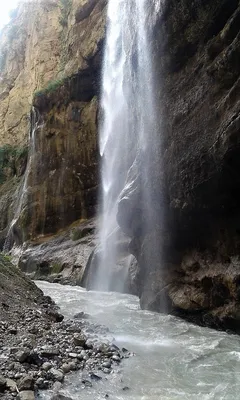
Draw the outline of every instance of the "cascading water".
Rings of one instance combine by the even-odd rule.
[[[21,214],[27,192],[28,179],[32,164],[32,160],[36,151],[35,146],[35,134],[37,129],[39,128],[40,118],[38,111],[33,107],[31,114],[31,121],[29,133],[29,153],[26,170],[24,176],[23,182],[18,195],[18,199],[15,210],[13,219],[10,224],[4,245],[3,250],[4,252],[8,252],[13,246],[17,236],[17,230],[16,226]]]
[[[149,150],[149,134],[153,137],[156,130],[156,119],[153,74],[151,60],[151,51],[148,39],[147,20],[147,9],[149,5],[147,0],[110,0],[108,6],[108,22],[102,82],[102,94],[101,98],[102,122],[100,129],[100,151],[102,159],[102,196],[101,200],[102,204],[99,231],[100,249],[98,257],[98,267],[94,277],[95,283],[93,287],[100,290],[108,290],[112,287],[113,269],[118,264],[119,252],[120,233],[116,219],[119,196],[124,186],[129,169],[136,157],[144,157],[144,166],[140,172],[142,184],[140,190],[141,201],[146,204],[145,227],[151,222],[151,189],[145,190],[145,183],[150,179],[149,168],[152,154]]]

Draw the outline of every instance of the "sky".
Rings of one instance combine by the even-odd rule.
[[[9,22],[9,11],[10,11],[16,8],[16,7],[19,2],[19,0],[0,0],[0,29],[6,24]]]

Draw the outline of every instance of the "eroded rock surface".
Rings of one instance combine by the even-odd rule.
[[[159,131],[158,150],[153,150],[152,173],[152,182],[146,184],[145,189],[157,193],[161,201],[153,206],[154,222],[151,232],[142,230],[145,211],[139,193],[139,174],[130,173],[127,186],[123,192],[119,208],[118,220],[124,231],[132,236],[131,249],[138,259],[141,297],[141,306],[160,311],[165,310],[185,316],[199,322],[213,326],[240,331],[239,306],[239,202],[240,190],[238,177],[239,173],[239,74],[240,70],[238,61],[240,48],[239,25],[240,10],[238,1],[182,2],[181,5],[169,0],[156,15],[152,8],[150,17],[154,24],[154,44],[155,76],[161,91],[159,99]],[[156,140],[149,145],[156,148]]]
[[[124,232],[131,237],[130,249],[138,261],[138,270],[133,279],[140,295],[142,307],[174,313],[211,326],[239,330],[239,295],[240,273],[239,250],[239,202],[240,198],[239,173],[239,62],[240,44],[239,31],[240,9],[238,0],[187,1],[177,2],[170,0],[164,2],[154,1],[149,7],[149,26],[152,31],[152,41],[156,94],[159,122],[158,137],[153,135],[148,144],[152,160],[151,179],[144,183],[146,190],[158,198],[151,210],[152,229],[143,229],[146,218],[146,206],[140,195],[141,170],[146,154],[137,154],[120,201],[118,220]],[[21,214],[16,227],[20,242],[29,239],[36,239],[39,235],[54,234],[76,220],[88,218],[94,213],[98,178],[96,171],[98,162],[96,133],[100,71],[105,23],[105,0],[73,0],[69,8],[61,8],[58,1],[47,2],[39,1],[27,24],[23,6],[14,22],[18,34],[14,36],[2,70],[0,120],[1,144],[26,145],[29,122],[28,116],[35,89],[34,105],[41,115],[41,123],[35,133],[36,150],[28,178],[28,185]],[[9,198],[2,185],[4,194],[2,231],[5,232],[9,219],[4,216],[12,209],[7,207],[16,197],[14,186],[9,185]],[[10,28],[7,28],[1,39],[4,47]],[[18,177],[20,182],[22,174],[12,172],[11,178]],[[47,53],[48,63],[43,60]]]
[[[15,257],[19,267],[23,271],[33,279],[38,280],[43,280],[65,284],[82,285],[84,275],[89,258],[96,245],[95,229],[96,225],[96,220],[91,220],[84,223],[75,223],[74,226],[70,227],[63,232],[57,235],[38,239],[34,242],[29,242],[21,252],[21,257],[16,253]]]
[[[22,243],[27,240],[51,233],[55,233],[79,219],[84,220],[94,216],[98,183],[97,124],[99,83],[105,22],[105,0],[92,1],[88,0],[50,1],[40,0],[36,2],[21,5],[12,21],[3,31],[0,44],[1,58],[2,63],[0,89],[2,93],[0,109],[0,132],[2,147],[0,153],[4,150],[6,145],[16,150],[29,147],[28,167],[25,174],[24,192],[22,197],[23,180],[15,182],[15,187],[3,188],[6,200],[3,205],[4,210],[8,206],[11,211],[8,218],[4,218],[1,224],[2,243],[6,237],[11,220],[15,217],[17,221],[12,230],[9,242]],[[16,167],[12,175],[19,176],[19,161],[16,155]],[[26,156],[22,161],[21,177],[26,169]],[[38,118],[33,118],[33,114],[37,114]],[[21,207],[17,199],[21,198]]]
[[[21,4],[12,20],[3,30],[0,41],[1,67],[0,95],[1,99],[0,112],[0,145],[19,145],[27,142],[28,136],[29,120],[28,116],[31,109],[34,92],[41,90],[59,81],[66,76],[70,76],[87,67],[89,59],[97,52],[99,41],[103,36],[105,20],[104,8],[106,4],[106,0],[100,0],[93,2],[89,0],[39,0],[32,2],[28,2]],[[78,17],[80,11],[85,9],[85,19]]]

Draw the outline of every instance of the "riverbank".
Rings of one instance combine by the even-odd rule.
[[[18,399],[23,400],[34,400],[41,389],[52,389],[53,397],[57,396],[66,375],[72,372],[82,370],[82,387],[91,387],[93,381],[97,381],[108,375],[117,368],[123,358],[128,357],[128,352],[113,345],[107,329],[97,324],[94,324],[87,320],[87,315],[79,311],[75,318],[66,320],[49,296],[44,296],[42,291],[9,261],[8,257],[0,255],[0,309],[1,313],[0,326],[0,396],[2,400]]]

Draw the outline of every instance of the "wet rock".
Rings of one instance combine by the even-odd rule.
[[[111,370],[112,369],[107,368],[103,368],[102,371],[106,374],[110,374]]]
[[[82,312],[78,312],[80,313],[75,314],[73,318],[76,319],[86,319],[90,318],[90,315],[86,313]]]
[[[17,385],[15,381],[11,379],[8,379],[7,377],[6,382],[6,388],[12,392],[16,392],[17,390]]]
[[[90,381],[87,379],[83,378],[82,381],[83,384],[87,387],[92,387],[92,385],[91,381]]]
[[[62,383],[58,382],[60,381],[55,381],[57,382],[54,382],[52,389],[55,394],[58,393],[62,386]]]
[[[61,369],[62,369],[64,373],[68,373],[72,370],[71,369],[70,363],[66,363],[62,365]]]
[[[97,381],[102,380],[102,377],[98,375],[97,375],[94,373],[90,373],[90,378],[93,380]]]
[[[0,392],[4,392],[4,391],[6,387],[6,380],[1,374],[0,377]]]
[[[68,356],[73,359],[76,358],[78,358],[78,354],[76,353],[69,353]]]
[[[58,394],[54,394],[51,398],[51,400],[72,400],[72,398],[61,393],[56,393]]]
[[[86,340],[85,345],[84,347],[88,349],[92,349],[93,347],[93,341],[91,339],[87,339],[89,340]]]
[[[1,349],[7,355],[0,367],[1,368],[6,395],[3,399],[8,400],[17,395],[17,390],[23,396],[32,396],[33,389],[51,389],[56,394],[61,387],[61,383],[64,379],[64,374],[77,370],[81,370],[87,374],[83,377],[84,383],[84,387],[90,387],[93,381],[99,381],[103,378],[95,372],[102,370],[103,374],[108,374],[112,373],[111,362],[108,357],[123,355],[111,344],[111,340],[103,344],[97,335],[105,335],[109,332],[102,326],[96,325],[86,320],[84,322],[69,320],[56,323],[45,319],[46,317],[44,313],[39,313],[33,310],[28,310],[24,315],[23,319],[19,321],[18,328],[18,334],[14,335],[8,333],[10,340],[9,347],[7,341]],[[44,334],[33,335],[29,333],[29,323],[39,327],[39,332],[43,329]],[[9,385],[5,386],[5,378],[8,377]],[[85,348],[79,345],[81,341],[85,342]],[[46,323],[49,325],[47,330],[44,330]],[[0,336],[1,334],[2,325],[0,322]],[[21,336],[18,336],[19,332],[21,332]]]
[[[109,352],[109,346],[104,343],[99,346],[99,351],[103,353],[104,353],[104,354]]]
[[[86,339],[87,340],[85,336],[86,335],[80,334],[75,334],[73,338],[74,343],[77,347],[78,346],[84,347],[86,343]]]
[[[63,315],[56,311],[51,310],[47,310],[46,314],[55,322],[59,322],[63,321],[64,317]]]
[[[40,378],[37,379],[35,383],[38,388],[41,389],[47,389],[47,387],[45,387],[44,383],[44,379],[40,377]]]
[[[121,360],[119,356],[115,355],[113,355],[112,358],[112,360],[118,362],[118,364]]]
[[[42,364],[42,369],[45,371],[47,371],[52,368],[52,364],[50,362],[46,362]]]
[[[35,400],[35,396],[34,391],[26,390],[28,391],[23,391],[18,394],[17,399],[18,400]]]
[[[28,350],[19,350],[15,355],[15,359],[21,363],[24,363],[30,355],[30,351]]]
[[[64,376],[62,371],[52,368],[49,372],[52,378],[57,381],[62,382],[64,380]]]
[[[107,362],[103,362],[102,365],[103,368],[111,368],[111,362],[109,361],[105,361]]]
[[[47,358],[53,358],[54,356],[58,356],[59,354],[59,350],[57,348],[50,346],[46,346],[42,347],[42,348],[40,352],[41,356]]]
[[[32,390],[34,389],[34,380],[32,376],[28,375],[24,377],[20,380],[20,381],[18,385],[18,387],[19,391],[23,391]]]

